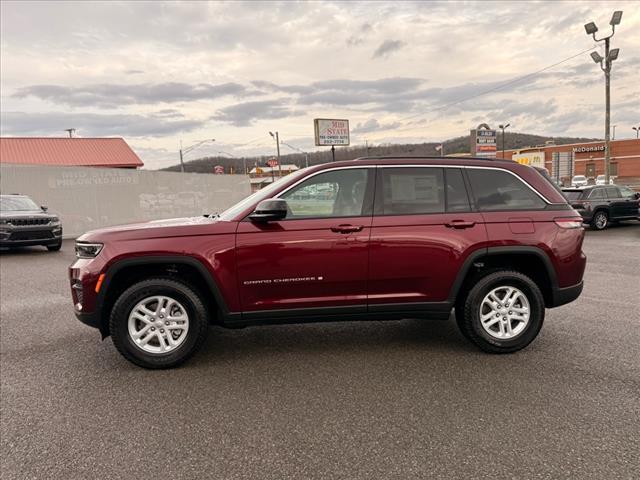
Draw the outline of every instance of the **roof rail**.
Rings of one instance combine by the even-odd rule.
[[[411,159],[418,160],[422,159],[427,160],[436,160],[440,161],[455,160],[473,160],[496,161],[513,161],[509,159],[492,158],[472,157],[458,157],[452,156],[442,157],[438,156],[410,155],[385,155],[383,156],[371,156],[361,157],[354,159],[354,161],[373,160],[400,159]]]

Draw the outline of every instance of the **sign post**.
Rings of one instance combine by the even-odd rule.
[[[349,125],[349,121],[345,119],[314,119],[315,146],[331,146],[332,156],[332,160],[335,161],[335,145],[346,146],[350,145]]]

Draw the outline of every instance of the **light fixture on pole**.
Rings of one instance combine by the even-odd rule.
[[[640,137],[640,126],[636,127],[632,127],[632,128],[636,133],[636,139],[639,139]]]
[[[510,123],[506,123],[508,124],[500,124],[499,127],[502,131],[502,153],[501,158],[504,159],[505,157],[505,129],[509,127],[510,125]]]
[[[207,139],[200,141],[184,149],[182,147],[182,141],[180,141],[180,148],[179,152],[180,158],[181,172],[183,173],[185,172],[183,159],[184,155],[204,144],[210,142],[215,142],[215,139]]]
[[[596,38],[596,33],[598,32],[598,28],[594,22],[590,22],[584,26],[587,35],[591,35],[596,42],[605,41],[605,54],[603,58],[598,52],[592,52],[591,57],[595,63],[599,64],[605,75],[605,182],[608,186],[610,179],[610,78],[612,62],[618,58],[619,52],[618,48],[610,50],[610,40],[615,33],[615,27],[620,24],[623,11],[615,11],[610,21],[611,29],[611,34],[605,37],[600,38]]]
[[[282,173],[280,157],[280,149],[279,134],[277,130],[275,133],[269,131],[270,136],[274,139],[276,143],[277,153],[277,159],[278,165],[279,177],[282,177]]]
[[[285,142],[281,140],[280,143],[290,148],[290,149],[298,152],[304,154],[305,158],[305,167],[307,167],[309,166],[308,159],[308,153]]]

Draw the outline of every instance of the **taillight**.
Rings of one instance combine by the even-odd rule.
[[[555,218],[554,221],[560,228],[569,229],[582,228],[583,221],[581,217],[563,217],[559,218]]]
[[[572,207],[576,209],[580,209],[589,210],[591,209],[591,202],[587,201],[582,201],[584,202],[575,202],[571,204]]]

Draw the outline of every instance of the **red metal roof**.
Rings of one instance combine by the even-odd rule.
[[[139,158],[122,138],[66,138],[44,137],[2,137],[0,141],[0,163],[32,164],[58,166],[131,167],[135,168],[143,166],[143,162]]]

